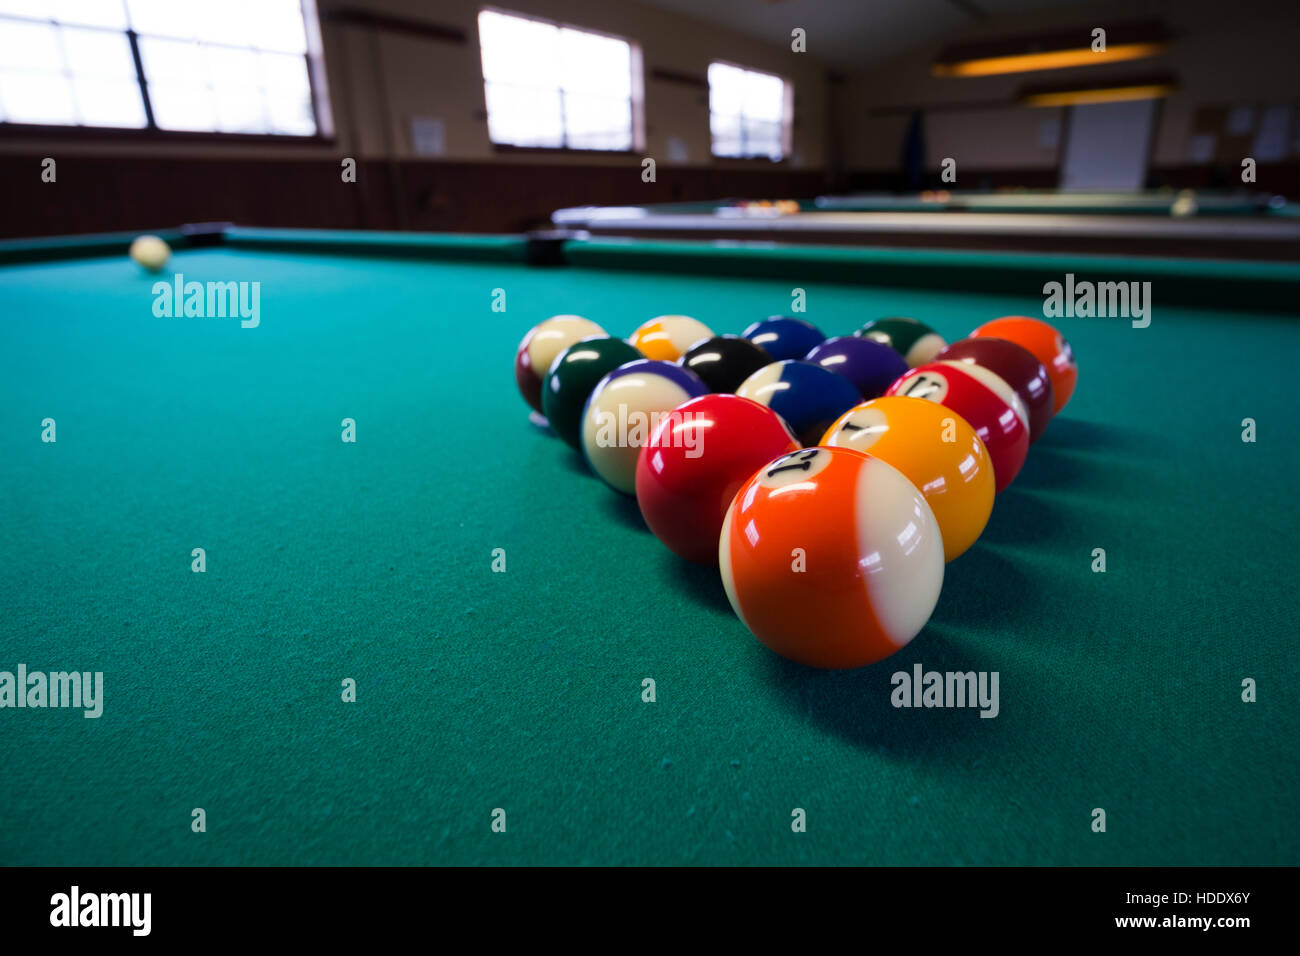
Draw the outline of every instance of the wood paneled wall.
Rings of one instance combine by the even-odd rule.
[[[700,200],[719,198],[809,198],[826,190],[820,172],[763,169],[745,170],[692,167],[660,168],[657,183],[642,183],[639,161],[631,157],[625,167],[564,165],[526,162],[496,163],[402,161],[362,161],[355,184],[341,182],[338,159],[215,159],[73,156],[59,158],[56,183],[41,183],[40,155],[0,155],[0,178],[12,185],[0,223],[0,235],[10,237],[160,228],[201,221],[231,221],[244,225],[322,228],[405,229],[438,231],[515,232],[547,223],[554,208],[589,204],[607,205]]]

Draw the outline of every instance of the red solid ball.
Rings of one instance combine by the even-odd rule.
[[[900,377],[885,393],[934,401],[951,409],[972,427],[986,447],[993,466],[996,490],[999,494],[1012,482],[1024,464],[1029,446],[1029,417],[1023,402],[1003,379],[983,367],[962,362],[944,361],[923,365]]]
[[[660,422],[639,454],[636,473],[636,493],[640,510],[649,528],[663,544],[679,556],[705,565],[718,563],[718,543],[725,515],[736,492],[757,470],[775,458],[801,447],[779,415],[760,403],[730,394],[712,394],[686,401]]]

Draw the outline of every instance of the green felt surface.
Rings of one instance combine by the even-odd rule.
[[[529,424],[508,367],[523,331],[551,313],[580,312],[622,335],[653,314],[684,311],[727,333],[791,306],[789,280],[314,254],[267,245],[178,252],[173,265],[190,279],[261,280],[261,327],[242,330],[236,320],[154,318],[149,280],[123,257],[6,267],[0,277],[0,668],[103,670],[107,703],[97,721],[66,710],[0,710],[0,862],[11,864],[846,863],[903,864],[1300,864],[1294,817],[1300,713],[1296,700],[1297,469],[1292,372],[1300,325],[1283,315],[1166,307],[1143,331],[1117,319],[1061,320],[1082,366],[1078,394],[1040,442],[975,548],[950,567],[932,623],[895,658],[856,672],[818,673],[775,659],[732,615],[715,572],[681,565],[642,528],[635,506],[598,483],[573,451]],[[807,280],[808,317],[834,335],[882,314],[915,314],[952,339],[992,316],[1038,310],[1042,275],[1020,295]],[[929,669],[999,671],[1001,715],[988,721],[971,710],[893,710],[889,675],[919,662]],[[792,808],[808,810],[808,833],[791,833]],[[207,548],[207,573],[190,573],[193,547]],[[1244,677],[1259,681],[1258,703],[1240,702]],[[190,832],[192,808],[207,810],[208,833]],[[57,444],[39,441],[43,418],[57,419]],[[358,703],[339,701],[344,677],[357,679]],[[357,444],[339,441],[344,417],[357,420]],[[1258,420],[1258,443],[1239,440],[1246,416]],[[640,702],[644,677],[657,680],[658,703]],[[1108,832],[1090,832],[1094,807],[1108,811]],[[1095,547],[1107,549],[1107,573],[1090,572]],[[507,833],[490,832],[495,807],[507,810]],[[493,548],[506,549],[507,573],[491,572]],[[491,311],[496,288],[507,290],[507,312]]]
[[[997,300],[1040,292],[1047,281],[1063,283],[1068,273],[1075,281],[1149,283],[1152,299],[1162,305],[1209,305],[1234,310],[1300,313],[1300,265],[1289,263],[1175,258],[926,250],[874,247],[800,245],[790,246],[758,241],[652,241],[605,237],[570,243],[565,256],[571,263],[598,269],[620,269],[714,276],[785,278],[797,283],[863,284],[890,289],[921,289],[996,294]],[[1030,312],[1042,314],[1042,298],[1037,294]]]

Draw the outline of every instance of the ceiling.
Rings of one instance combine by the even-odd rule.
[[[1065,0],[641,0],[649,5],[677,12],[773,43],[788,44],[793,27],[806,29],[808,54],[839,70],[853,72],[927,44],[952,33],[991,20],[1005,20],[1013,26],[1016,13],[1074,5]]]

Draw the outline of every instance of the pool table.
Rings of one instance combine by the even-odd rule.
[[[1183,192],[1170,189],[1121,192],[1026,190],[1008,191],[935,191],[914,195],[870,193],[818,197],[806,206],[811,210],[854,212],[920,211],[979,211],[993,213],[1042,213],[1046,214],[1085,213],[1101,215],[1143,215],[1170,216]],[[1237,216],[1276,215],[1287,205],[1284,197],[1261,192],[1193,190],[1195,216]]]
[[[125,257],[126,236],[0,245],[0,670],[102,672],[102,715],[52,708],[0,709],[0,863],[13,865],[470,864],[937,864],[1200,865],[1300,863],[1296,581],[1300,576],[1295,364],[1300,348],[1300,267],[1285,264],[754,245],[220,229],[169,236],[177,250],[161,279],[260,283],[258,319],[157,316],[155,281]],[[937,609],[920,635],[890,659],[855,671],[814,671],[774,656],[733,615],[715,569],[681,563],[644,528],[636,504],[594,479],[579,456],[532,422],[511,378],[514,348],[528,327],[553,313],[582,313],[622,336],[651,315],[687,312],[723,333],[791,308],[792,289],[805,290],[808,317],[829,334],[850,333],[873,316],[916,315],[952,340],[999,314],[1042,314],[1042,284],[1069,271],[1081,278],[1153,282],[1154,318],[1144,329],[1123,318],[1059,318],[1081,368],[1077,393],[1035,446],[974,548],[948,566]],[[893,675],[916,669],[999,674],[999,712],[892,706]],[[1256,421],[1256,442],[1242,442],[1244,418]]]
[[[1169,216],[1182,192],[1169,189],[1121,192],[1070,191],[1021,189],[992,191],[933,190],[920,193],[871,192],[821,196],[805,200],[781,201],[787,212],[794,206],[798,213],[825,212],[938,212],[979,211],[989,213],[1086,213],[1102,215],[1148,215]],[[1193,190],[1195,216],[1216,216],[1295,215],[1283,196],[1261,192]],[[774,200],[725,199],[712,201],[662,203],[636,207],[649,215],[778,215]],[[558,224],[581,225],[602,214],[606,207],[590,206],[558,210],[552,219]]]
[[[1177,193],[1156,191],[1131,194],[1027,191],[1006,193],[948,192],[907,195],[873,194],[819,197],[814,200],[752,203],[736,200],[619,207],[578,207],[558,210],[551,216],[554,227],[597,237],[758,241],[817,244],[840,244],[992,251],[1300,261],[1300,227],[1295,206],[1274,195],[1242,193],[1198,193],[1192,214],[1172,216]]]

